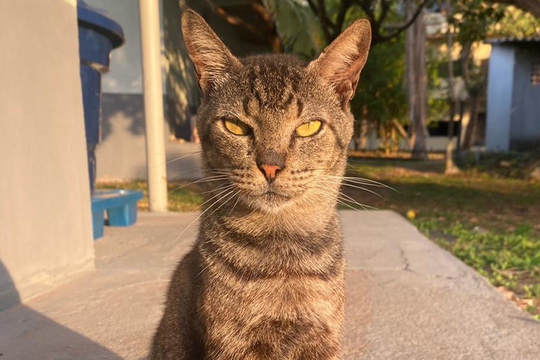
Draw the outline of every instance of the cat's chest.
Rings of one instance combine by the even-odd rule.
[[[211,298],[214,305],[214,311],[220,309],[226,317],[233,318],[237,317],[255,323],[269,319],[291,320],[319,318],[322,322],[333,322],[341,315],[343,304],[343,277],[341,272],[331,279],[325,279],[317,277],[279,277],[243,282],[237,279],[220,279],[207,289],[206,298]]]

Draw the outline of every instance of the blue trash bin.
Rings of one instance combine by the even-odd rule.
[[[83,100],[87,146],[89,176],[91,193],[94,194],[96,174],[95,148],[99,142],[101,114],[101,75],[109,70],[111,51],[124,43],[124,36],[122,28],[119,24],[90,7],[82,1],[78,1],[78,18],[80,65],[80,72],[82,87]]]
[[[95,150],[100,138],[101,108],[101,75],[109,70],[111,51],[124,43],[124,34],[120,25],[83,2],[78,1],[78,18],[80,65],[80,71],[83,100],[87,147],[89,180],[92,197],[93,232],[94,238],[103,236],[105,213],[107,213],[109,225],[116,226],[129,226],[137,221],[137,201],[143,197],[143,191],[118,190],[100,191],[95,191],[96,169]]]

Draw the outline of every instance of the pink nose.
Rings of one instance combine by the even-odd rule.
[[[261,164],[259,167],[269,182],[270,182],[275,178],[277,174],[281,169],[280,167],[275,165],[271,165]]]

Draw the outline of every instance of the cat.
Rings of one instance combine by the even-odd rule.
[[[201,16],[189,9],[184,9],[182,19],[184,41],[194,66],[201,92],[197,126],[202,145],[202,160],[208,180],[217,183],[203,207],[197,240],[192,249],[179,263],[170,282],[163,316],[154,337],[150,356],[151,360],[238,360],[243,359],[316,360],[339,359],[344,300],[344,263],[340,225],[336,206],[341,177],[345,171],[347,151],[353,132],[353,119],[349,103],[355,92],[360,73],[366,61],[371,40],[369,20],[356,20],[313,61],[306,63],[291,55],[256,55],[241,59],[234,57]]]

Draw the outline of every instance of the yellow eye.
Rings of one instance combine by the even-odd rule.
[[[234,119],[235,120],[223,120],[225,126],[227,130],[236,135],[247,135],[249,131],[249,127],[245,124],[238,120]]]
[[[314,135],[320,130],[322,123],[321,121],[317,120],[313,121],[307,122],[303,124],[296,128],[296,135],[300,136],[301,137],[306,137]]]

